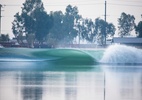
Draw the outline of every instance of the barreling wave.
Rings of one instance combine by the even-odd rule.
[[[88,54],[80,50],[74,49],[36,49],[20,48],[4,48],[0,49],[0,62],[27,62],[31,61],[34,62],[38,61],[42,61],[58,65],[58,64],[63,65],[91,65],[95,63],[96,62],[94,58]]]
[[[105,51],[103,56],[101,60],[100,59],[100,63],[111,64],[142,64],[142,50],[138,49],[137,48],[128,46],[115,44],[116,45],[113,45],[107,48],[106,51]]]

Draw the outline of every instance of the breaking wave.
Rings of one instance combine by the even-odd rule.
[[[81,51],[82,50],[72,49],[36,49],[20,48],[4,48],[0,49],[0,62],[31,62],[42,61],[58,65],[58,64],[65,65],[91,65],[95,63],[96,62],[94,58],[85,52]]]
[[[138,49],[137,48],[128,46],[115,44],[116,45],[112,45],[106,49],[102,58],[100,61],[101,63],[110,64],[142,64],[142,50]]]

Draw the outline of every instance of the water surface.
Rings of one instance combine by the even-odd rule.
[[[24,54],[20,51],[16,51],[20,49],[16,49],[13,49],[14,52],[5,49],[4,52],[0,50],[0,90],[0,100],[58,100],[142,100],[142,65],[134,63],[124,63],[126,62],[120,63],[120,61],[117,57],[118,65],[113,63],[108,64],[108,60],[104,63],[102,62],[105,58],[110,59],[110,57],[103,57],[105,54],[104,50],[91,50],[79,51],[73,50],[67,51],[64,49],[64,53],[58,51],[38,50],[21,49],[22,51],[27,53]],[[74,59],[78,62],[71,63],[69,61]],[[64,61],[68,61],[65,64]],[[84,63],[81,61],[87,61]],[[130,54],[129,50],[127,53]]]

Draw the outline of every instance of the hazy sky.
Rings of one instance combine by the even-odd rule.
[[[83,16],[85,18],[90,18],[94,20],[98,17],[104,19],[104,4],[105,0],[42,0],[44,4],[44,6],[48,14],[51,11],[57,11],[61,10],[64,12],[67,5],[70,4],[73,6],[77,6],[79,11],[79,14]],[[113,23],[116,27],[117,28],[118,21],[117,20],[120,16],[122,12],[124,12],[128,14],[134,15],[136,19],[136,21],[135,19],[136,24],[140,21],[142,20],[141,16],[142,12],[142,0],[106,0],[107,2],[107,22],[109,22]],[[21,11],[22,3],[26,2],[24,1],[26,0],[0,0],[0,4],[4,5],[3,6],[1,14],[2,14],[1,28],[1,32],[5,34],[10,33],[8,34],[12,37],[13,36],[11,28],[12,26],[11,22],[15,19],[14,18],[13,16],[18,12]]]

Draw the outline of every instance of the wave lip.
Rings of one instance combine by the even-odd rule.
[[[131,65],[135,65],[135,64],[137,65],[142,64],[142,50],[138,49],[137,48],[128,46],[115,44],[116,45],[113,45],[109,47],[108,47],[104,53],[104,54],[101,60],[100,59],[100,63],[111,64],[122,64]]]

